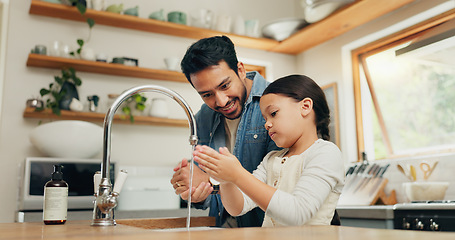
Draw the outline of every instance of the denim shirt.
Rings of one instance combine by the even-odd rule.
[[[249,72],[246,77],[253,80],[253,84],[249,95],[244,107],[238,127],[233,153],[241,163],[243,167],[251,173],[256,169],[267,153],[273,150],[279,149],[271,139],[264,126],[265,122],[260,110],[259,103],[260,98],[264,90],[269,83],[257,72]],[[205,104],[203,104],[200,110],[196,115],[197,130],[198,136],[198,145],[206,145],[217,150],[221,147],[226,147],[225,137],[224,116],[220,113],[214,111]],[[225,210],[221,201],[220,195],[211,195],[202,203],[193,204],[194,208],[205,209],[210,206],[209,216],[215,216],[217,226],[221,226],[229,215]],[[237,222],[239,227],[261,227],[265,213],[260,208],[256,208],[242,216],[236,217]]]

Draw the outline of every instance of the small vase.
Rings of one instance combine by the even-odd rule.
[[[64,82],[60,91],[61,94],[64,90],[65,92],[65,94],[59,102],[60,108],[61,109],[66,110],[70,110],[70,105],[73,98],[79,99],[78,93],[76,87],[73,83],[69,82]]]
[[[163,98],[154,98],[151,103],[150,116],[156,117],[167,118],[169,114],[166,102]]]

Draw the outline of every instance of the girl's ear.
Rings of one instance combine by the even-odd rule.
[[[313,100],[310,98],[305,98],[299,102],[301,113],[303,117],[306,117],[313,109]]]

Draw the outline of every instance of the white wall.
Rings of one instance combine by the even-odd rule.
[[[39,120],[25,119],[22,116],[27,98],[39,96],[39,90],[53,81],[53,76],[61,74],[58,70],[26,67],[28,52],[37,44],[49,45],[54,39],[76,46],[76,38],[86,38],[89,29],[85,23],[56,19],[29,14],[30,0],[10,1],[4,88],[2,94],[0,149],[0,188],[0,222],[13,222],[16,205],[19,173],[18,166],[26,157],[44,156],[29,143],[28,135],[32,129],[38,125]],[[113,125],[112,159],[123,165],[172,166],[182,158],[190,155],[188,143],[189,129],[183,128],[145,126]],[[163,58],[170,55],[182,57],[188,46],[196,40],[98,25],[94,25],[91,39],[87,46],[92,48],[97,52],[103,52],[111,56],[126,56],[138,58],[141,67],[152,68],[164,68]],[[140,17],[146,17],[152,12],[163,8],[165,12],[176,10],[187,11],[206,7],[217,13],[222,12],[234,16],[239,13],[246,19],[260,19],[261,25],[270,20],[295,15],[295,0],[282,1],[266,0],[245,1],[197,0],[190,1],[182,0],[136,0],[122,1],[107,0],[108,4],[124,2],[126,8],[140,6]],[[104,101],[108,93],[118,93],[133,86],[148,84],[157,84],[174,90],[183,96],[190,104],[195,113],[203,103],[189,84],[130,78],[78,72],[78,76],[84,81],[79,90],[80,99],[85,100],[87,95],[97,94]],[[296,71],[295,56],[286,55],[238,47],[237,50],[239,58],[263,62],[272,67],[270,80]],[[185,114],[177,105],[169,100],[170,110],[170,117],[185,119]],[[102,159],[100,154],[97,158]]]

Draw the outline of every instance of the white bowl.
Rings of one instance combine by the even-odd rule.
[[[72,120],[66,120],[64,121],[56,121],[43,124],[33,129],[29,136],[32,144],[41,152],[49,157],[70,158],[91,158],[100,152],[102,148],[103,138],[103,128],[95,124],[89,122]]]
[[[449,185],[449,182],[404,182],[403,187],[404,191],[409,201],[424,201],[439,200],[443,200],[445,196],[446,191]]]
[[[275,40],[280,41],[284,40],[289,37],[300,29],[307,25],[307,24],[304,19],[294,18],[287,18],[285,19],[280,19],[270,23],[266,25],[262,28],[262,33],[264,37],[275,39]]]
[[[305,20],[309,23],[314,23],[319,21],[325,18],[342,6],[347,4],[348,3],[353,1],[351,0],[321,0],[323,1],[318,1],[314,2],[314,4],[306,6],[305,9]]]

